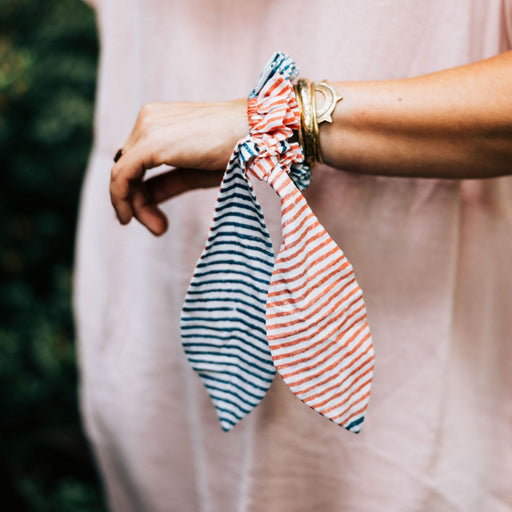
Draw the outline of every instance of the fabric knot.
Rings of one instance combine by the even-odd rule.
[[[267,136],[263,136],[256,144],[256,153],[250,163],[246,168],[246,172],[260,180],[265,181],[270,183],[270,175],[281,172],[290,173],[292,164],[303,161],[303,156],[297,144],[291,144],[287,141],[278,141]]]

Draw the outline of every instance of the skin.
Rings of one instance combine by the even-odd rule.
[[[362,174],[453,179],[488,178],[512,174],[512,50],[479,62],[409,79],[373,82],[329,82],[343,99],[338,103],[333,115],[333,122],[320,124],[320,143],[325,163],[333,167]],[[247,135],[249,130],[245,99],[217,103],[152,103],[144,106],[124,147],[125,153],[112,168],[110,188],[111,200],[120,223],[127,224],[134,217],[158,237],[166,231],[169,221],[157,204],[190,190],[218,185],[236,142]],[[163,164],[175,168],[158,176],[144,180],[145,171]]]

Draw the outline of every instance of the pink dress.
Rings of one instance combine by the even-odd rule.
[[[512,47],[512,0],[253,0],[90,0],[96,5],[102,42],[96,113],[96,137],[82,191],[76,249],[74,302],[81,371],[81,406],[86,429],[102,472],[112,510],[123,512],[312,512],[512,512],[512,178],[468,181],[367,177],[323,167],[316,169],[307,197],[314,212],[351,261],[364,291],[377,359],[370,403],[362,433],[355,435],[321,417],[295,398],[278,376],[261,404],[228,434],[222,431],[207,393],[186,360],[179,335],[180,310],[188,282],[205,241],[217,190],[191,192],[162,205],[170,220],[169,232],[157,239],[135,221],[123,228],[116,221],[107,190],[113,153],[125,142],[141,106],[150,101],[231,99],[248,95],[268,57],[277,49],[290,54],[301,67],[301,75],[312,79],[355,80],[402,78],[430,72],[491,56]],[[279,242],[279,211],[276,197],[266,185],[256,187],[276,246]]]

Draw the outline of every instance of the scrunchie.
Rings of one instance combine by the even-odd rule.
[[[198,261],[186,296],[181,319],[181,333],[187,358],[201,378],[214,403],[223,429],[229,430],[259,403],[272,383],[276,370],[297,397],[316,411],[353,432],[360,430],[369,398],[374,362],[374,352],[361,290],[348,260],[315,217],[301,193],[309,184],[311,173],[298,143],[290,141],[294,131],[300,128],[300,113],[291,81],[299,72],[291,58],[282,53],[276,53],[266,66],[248,99],[249,135],[236,144],[221,184],[207,243]],[[282,244],[275,261],[270,238],[261,209],[248,175],[269,183],[281,199]]]

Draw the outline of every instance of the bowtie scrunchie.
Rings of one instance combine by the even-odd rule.
[[[361,291],[350,263],[313,214],[300,191],[308,186],[311,174],[298,143],[290,142],[293,132],[300,129],[300,113],[291,81],[299,73],[294,62],[283,53],[276,53],[266,66],[248,100],[249,135],[237,143],[229,162],[221,185],[207,242],[198,262],[186,296],[181,319],[181,330],[186,356],[203,381],[214,403],[223,429],[229,430],[261,401],[272,382],[276,369],[294,394],[313,409],[352,432],[360,431],[369,396],[374,364],[374,352]],[[268,182],[281,199],[282,244],[275,260],[262,211],[247,175]]]

